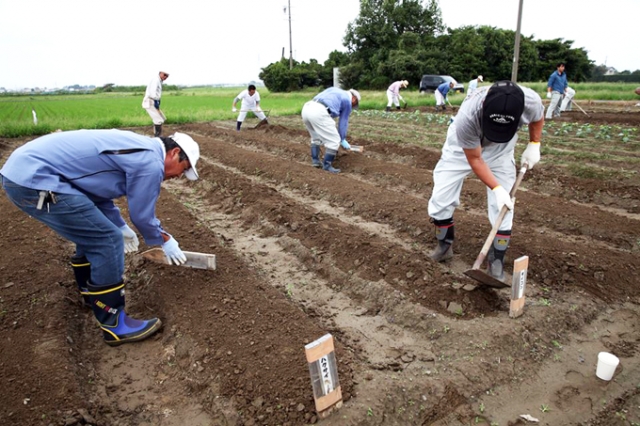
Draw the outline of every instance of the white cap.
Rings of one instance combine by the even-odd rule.
[[[185,177],[190,180],[198,180],[198,174],[196,168],[196,164],[199,158],[199,144],[186,134],[177,132],[169,137],[175,141],[186,155],[190,163],[191,167],[184,172]]]
[[[361,99],[361,97],[358,91],[354,89],[350,89],[348,90],[351,94],[351,95],[357,99],[357,103],[356,106],[359,106],[359,103]]]
[[[483,82],[483,77],[484,76],[480,75],[476,78],[481,82]]]

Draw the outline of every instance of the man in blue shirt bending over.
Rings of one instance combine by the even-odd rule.
[[[349,151],[350,145],[346,139],[349,117],[353,108],[358,108],[360,100],[360,94],[356,89],[343,90],[335,87],[331,87],[316,95],[312,100],[305,103],[301,113],[303,121],[311,137],[311,154],[313,167],[321,168],[332,173],[337,173],[341,171],[332,166],[340,146]],[[325,145],[325,154],[322,164],[319,159],[321,145]],[[335,117],[339,117],[338,129],[336,129]]]
[[[161,319],[137,320],[125,314],[124,278],[124,254],[138,250],[139,242],[135,232],[126,224],[113,200],[126,195],[131,221],[149,245],[161,245],[168,260],[175,264],[183,264],[187,259],[175,239],[163,229],[155,215],[155,208],[163,181],[184,175],[190,180],[197,180],[196,164],[199,158],[199,146],[190,136],[180,133],[167,137],[151,138],[128,131],[112,130],[79,130],[50,134],[36,139],[16,149],[10,156],[0,171],[3,187],[10,201],[26,213],[76,245],[76,253],[71,261],[78,286],[86,305],[92,308],[107,344],[113,346],[145,339],[161,328]]]
[[[552,73],[548,81],[547,94],[547,98],[551,99],[550,103],[545,116],[546,119],[551,119],[556,116],[560,116],[560,108],[562,99],[568,87],[567,77],[565,72],[565,64],[561,62],[557,64],[557,70]]]
[[[435,92],[436,106],[436,110],[437,112],[441,106],[444,112],[446,108],[445,102],[447,99],[448,92],[457,84],[454,80],[450,82],[445,82],[440,84]]]

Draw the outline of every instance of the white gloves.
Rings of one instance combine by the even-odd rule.
[[[527,147],[523,153],[521,159],[521,168],[526,162],[528,166],[528,169],[533,169],[534,165],[538,163],[540,159],[540,142],[535,142],[531,141],[527,146]]]
[[[351,149],[351,147],[349,143],[348,143],[346,139],[344,139],[341,141],[341,145],[344,149],[349,150]]]
[[[499,210],[502,210],[503,206],[506,206],[509,210],[513,210],[514,205],[508,192],[500,185],[499,185],[492,190],[496,197],[497,206]]]
[[[550,99],[552,96],[551,92],[549,91],[547,91],[547,95],[546,97]]]
[[[232,112],[237,112],[237,108],[236,107],[232,107]]]
[[[124,244],[124,252],[128,253],[137,252],[139,245],[139,241],[135,232],[126,224],[120,228],[123,236]]]
[[[162,244],[162,248],[164,252],[170,263],[177,265],[181,265],[185,263],[187,259],[185,255],[179,247],[178,242],[171,236],[169,240]]]
[[[256,112],[262,112],[262,108],[261,110],[260,106],[257,106],[256,108]]]

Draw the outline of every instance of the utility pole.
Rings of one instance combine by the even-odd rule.
[[[517,82],[518,69],[519,61],[520,39],[521,33],[521,25],[523,4],[523,0],[519,0],[519,6],[517,28],[515,37],[514,54],[513,60],[511,81],[515,83]]]
[[[291,13],[290,0],[288,0],[289,23],[289,29],[290,49],[290,56],[289,60],[290,68],[291,70],[293,67],[292,46],[292,40],[291,21]]]

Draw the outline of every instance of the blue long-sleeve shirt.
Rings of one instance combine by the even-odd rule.
[[[331,117],[339,117],[338,130],[341,139],[346,139],[349,117],[352,110],[352,103],[351,105],[352,96],[350,92],[334,87],[330,87],[314,97],[313,100],[320,102],[328,108]]]
[[[444,82],[439,85],[437,89],[443,96],[445,98],[446,98],[448,93],[450,90],[450,83],[448,82]]]
[[[131,220],[149,246],[163,244],[160,221],[155,217],[155,206],[159,196],[164,174],[165,149],[162,141],[128,131],[112,130],[79,130],[50,134],[36,139],[15,150],[0,170],[0,174],[19,185],[37,190],[45,190],[63,194],[82,195],[89,197],[111,222],[120,227],[126,224],[113,200],[126,195]]]
[[[557,92],[564,93],[568,85],[566,73],[559,74],[558,71],[554,71],[550,76],[548,81],[548,85],[552,90]]]

